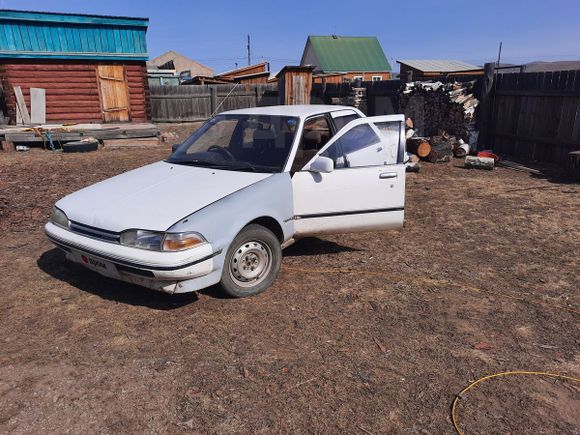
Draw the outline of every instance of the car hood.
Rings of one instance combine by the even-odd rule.
[[[226,196],[268,177],[273,174],[221,170],[158,162],[114,177],[90,186],[65,197],[55,205],[65,212],[70,220],[99,228],[117,232],[132,228],[164,231],[181,219]]]

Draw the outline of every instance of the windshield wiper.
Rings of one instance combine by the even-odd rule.
[[[196,166],[203,166],[207,165],[212,167],[216,167],[216,163],[208,161],[196,159],[186,160],[169,160],[168,158],[167,162],[170,163],[183,165]]]
[[[206,167],[223,170],[239,171],[258,172],[266,172],[270,173],[275,172],[275,169],[270,167],[257,166],[246,162],[236,162],[234,161],[230,163],[218,162],[213,162],[204,160],[196,159],[189,160],[168,160],[169,163],[193,166]]]

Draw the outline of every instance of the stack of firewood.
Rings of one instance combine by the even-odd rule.
[[[414,125],[413,129],[416,136],[427,137],[438,135],[439,130],[466,141],[469,139],[469,132],[474,130],[475,118],[475,109],[480,102],[474,95],[475,80],[466,83],[418,82],[406,83],[400,95],[400,106],[404,111],[406,118],[411,118]]]

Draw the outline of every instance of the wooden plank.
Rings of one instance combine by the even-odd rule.
[[[87,137],[92,137],[103,140],[106,139],[122,139],[145,138],[157,136],[159,132],[158,128],[149,128],[151,129],[129,130],[116,129],[114,130],[88,130],[76,132],[70,132],[53,130],[53,135],[60,140],[67,141],[71,141],[80,140]],[[3,140],[11,141],[16,143],[25,142],[38,142],[43,140],[41,138],[32,132],[15,132],[11,133],[4,133],[1,137],[3,136]]]
[[[17,86],[13,87],[16,100],[17,110],[20,117],[23,123],[27,125],[31,123],[30,116],[23,96],[21,87]]]
[[[30,88],[31,112],[31,123],[38,124],[46,124],[46,90],[42,88]]]
[[[495,95],[502,96],[519,96],[542,97],[575,97],[580,96],[580,91],[576,90],[569,90],[551,89],[546,90],[498,90]],[[553,84],[548,84],[551,86]]]
[[[116,139],[107,139],[103,141],[104,147],[108,149],[135,148],[144,148],[160,146],[162,141],[157,137],[146,137],[144,138]]]
[[[491,133],[495,136],[508,138],[512,139],[516,139],[529,142],[536,142],[546,144],[555,144],[564,146],[568,148],[580,148],[580,141],[563,142],[556,138],[550,137],[540,137],[524,136],[520,136],[513,134],[495,131]]]

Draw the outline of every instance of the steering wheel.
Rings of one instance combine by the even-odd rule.
[[[227,149],[217,145],[213,145],[208,148],[208,151],[215,151],[221,154],[226,157],[230,160],[235,160],[235,158],[231,152]]]

